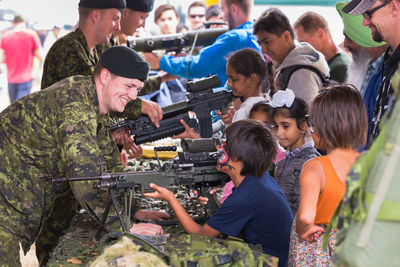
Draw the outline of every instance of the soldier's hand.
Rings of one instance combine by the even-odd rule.
[[[164,233],[162,227],[159,225],[154,224],[150,223],[136,223],[131,227],[130,232],[135,234],[150,235],[163,235]]]
[[[159,121],[162,120],[163,114],[162,110],[159,105],[155,102],[146,100],[142,100],[141,111],[144,114],[148,115],[153,124],[157,127],[159,127]]]
[[[117,144],[123,145],[127,143],[133,143],[133,140],[130,135],[128,131],[127,127],[123,127],[119,129],[112,132],[112,135],[114,139]]]
[[[185,131],[179,134],[172,137],[173,138],[184,138],[199,139],[202,137],[200,136],[191,128],[189,126],[183,119],[180,119],[180,123],[184,126],[185,130]]]
[[[149,63],[152,70],[153,69],[159,69],[159,65],[161,58],[156,55],[157,54],[151,53],[144,53],[144,57],[145,61]]]
[[[168,202],[173,199],[175,198],[174,194],[166,188],[155,185],[157,184],[151,183],[150,183],[149,187],[155,190],[155,192],[149,193],[143,193],[144,196],[153,198],[165,200]]]
[[[132,158],[138,159],[142,157],[143,151],[142,147],[140,145],[136,145],[133,141],[132,143],[125,143],[123,147],[123,150],[126,150],[128,156]]]
[[[171,217],[168,213],[159,211],[155,211],[140,209],[142,210],[138,210],[134,215],[134,218],[137,220],[143,221],[144,220],[150,220],[161,221],[164,219],[170,219]]]
[[[127,165],[128,160],[128,156],[126,150],[122,149],[122,151],[120,153],[120,160],[125,168]]]

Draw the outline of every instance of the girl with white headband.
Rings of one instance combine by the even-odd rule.
[[[320,155],[318,151],[314,148],[313,144],[307,141],[309,128],[307,120],[307,114],[308,110],[306,102],[300,98],[296,97],[291,89],[286,89],[285,91],[281,90],[276,92],[273,96],[272,100],[269,104],[274,108],[273,117],[273,130],[281,146],[286,149],[286,157],[278,162],[275,173],[275,178],[285,194],[287,198],[293,214],[295,215],[299,206],[300,198],[299,179],[301,170],[304,163],[310,159]]]

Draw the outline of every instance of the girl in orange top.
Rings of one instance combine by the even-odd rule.
[[[322,90],[312,103],[310,109],[310,129],[315,143],[315,147],[326,151],[327,155],[311,159],[304,164],[300,176],[300,204],[292,229],[289,254],[289,266],[329,266],[333,264],[333,251],[336,241],[335,230],[331,234],[328,248],[325,252],[322,248],[323,233],[346,190],[345,180],[348,172],[358,156],[358,149],[365,144],[367,133],[367,117],[362,97],[355,88],[345,85],[337,85],[326,89]]]

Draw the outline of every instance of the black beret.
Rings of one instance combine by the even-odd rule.
[[[146,80],[149,70],[149,64],[143,60],[143,59],[137,52],[132,49],[125,46],[115,46],[108,49],[101,55],[100,60],[104,67],[108,70],[115,75],[127,78],[138,79],[143,82]]]
[[[126,6],[126,1],[124,0],[80,0],[79,4],[78,5],[83,7],[99,9],[105,9],[114,8],[119,9],[122,13],[122,11]]]
[[[148,12],[152,11],[154,3],[154,0],[126,0],[126,7],[127,7],[133,10],[143,12]]]

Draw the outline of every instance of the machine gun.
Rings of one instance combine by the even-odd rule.
[[[137,51],[144,52],[151,52],[154,50],[161,50],[174,51],[178,53],[185,47],[198,46],[207,46],[212,44],[219,36],[228,31],[228,28],[214,28],[216,29],[197,30],[184,33],[172,34],[160,35],[147,37],[143,37],[133,38],[131,37],[127,39],[127,46]]]
[[[163,108],[163,120],[160,121],[160,127],[158,128],[152,123],[148,116],[142,115],[136,120],[123,120],[110,127],[111,131],[126,127],[129,129],[131,135],[134,135],[134,142],[138,145],[143,143],[155,141],[181,133],[185,130],[183,126],[180,122],[180,119],[184,119],[192,129],[198,126],[197,120],[189,118],[188,111],[193,111],[196,115],[199,124],[201,137],[206,138],[211,137],[213,132],[212,128],[211,115],[211,110],[222,110],[228,106],[233,99],[233,93],[223,90],[216,93],[211,89],[220,85],[218,76],[214,75],[197,81],[187,83],[187,92],[188,101],[183,101]]]
[[[110,173],[105,172],[98,176],[85,177],[57,178],[51,179],[52,183],[94,180],[93,186],[95,189],[104,188],[108,189],[110,197],[107,202],[104,213],[101,219],[100,226],[96,234],[96,240],[100,235],[109,212],[111,205],[113,205],[122,227],[125,232],[129,232],[130,217],[131,201],[125,201],[125,221],[124,219],[117,200],[117,193],[123,192],[125,195],[133,190],[137,192],[150,192],[154,190],[149,187],[149,183],[153,182],[160,186],[169,188],[172,185],[182,185],[190,189],[196,189],[201,194],[209,198],[206,208],[207,214],[209,214],[216,210],[218,206],[213,196],[209,194],[209,189],[219,185],[223,185],[231,179],[225,174],[217,171],[216,167],[217,163],[217,153],[216,151],[217,139],[201,139],[197,140],[187,139],[183,139],[181,145],[184,152],[178,152],[178,157],[162,165],[159,163],[158,170],[134,172]],[[162,148],[155,148],[155,153],[159,150],[166,150],[166,146]]]

